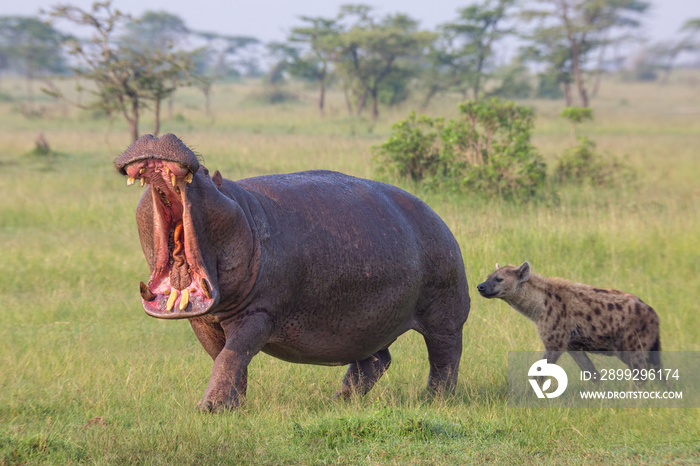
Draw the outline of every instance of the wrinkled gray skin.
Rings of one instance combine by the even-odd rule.
[[[421,200],[393,186],[328,171],[315,171],[257,177],[233,182],[209,172],[176,136],[169,134],[157,139],[149,135],[140,138],[114,162],[119,172],[147,186],[136,211],[140,241],[151,272],[148,284],[141,284],[142,304],[149,315],[160,318],[187,318],[201,344],[214,361],[210,382],[198,407],[207,411],[236,407],[245,399],[248,363],[260,351],[290,362],[349,366],[337,396],[368,392],[390,365],[389,346],[403,333],[413,328],[424,336],[430,361],[429,388],[441,392],[454,391],[462,349],[462,330],[471,306],[460,248],[444,222]]]

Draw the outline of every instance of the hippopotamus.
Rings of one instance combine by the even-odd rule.
[[[445,223],[422,201],[397,187],[330,171],[314,171],[254,177],[234,182],[223,178],[217,170],[212,175],[178,136],[169,133],[159,138],[147,134],[136,141],[115,160],[117,170],[128,178],[127,185],[147,186],[136,208],[137,233],[151,273],[147,283],[140,282],[141,301],[147,315],[162,319],[188,319],[197,338],[214,361],[209,383],[197,408],[213,412],[236,407],[246,399],[247,368],[252,358],[260,352],[294,363],[349,366],[336,396],[367,393],[390,365],[389,345],[411,328],[422,334],[428,351],[429,369],[428,388],[443,393],[454,392],[462,350],[462,330],[471,307],[461,249]]]

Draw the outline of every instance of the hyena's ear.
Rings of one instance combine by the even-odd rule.
[[[525,262],[515,270],[518,280],[518,282],[524,282],[528,280],[530,276],[530,265],[528,261],[525,261]]]
[[[497,263],[496,262],[495,266],[497,270],[500,268],[499,264]]]

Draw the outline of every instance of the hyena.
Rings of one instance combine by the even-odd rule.
[[[597,376],[597,371],[585,352],[612,352],[633,370],[651,367],[661,368],[660,349],[659,318],[655,311],[636,296],[618,290],[598,288],[557,278],[544,277],[531,271],[528,261],[517,267],[510,265],[499,268],[488,276],[487,280],[477,286],[479,293],[486,298],[500,298],[516,310],[535,322],[539,334],[545,346],[544,358],[550,363],[555,363],[564,351],[568,351],[580,368]]]

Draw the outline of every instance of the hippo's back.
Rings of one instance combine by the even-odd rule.
[[[287,174],[262,176],[236,181],[239,185],[260,199],[271,210],[284,216],[297,215],[310,225],[323,226],[324,230],[333,232],[341,237],[361,239],[357,234],[361,233],[366,237],[405,233],[411,233],[417,238],[425,236],[428,241],[440,239],[456,243],[451,233],[440,217],[426,204],[416,197],[394,186],[376,181],[358,178],[332,171],[318,170]]]

